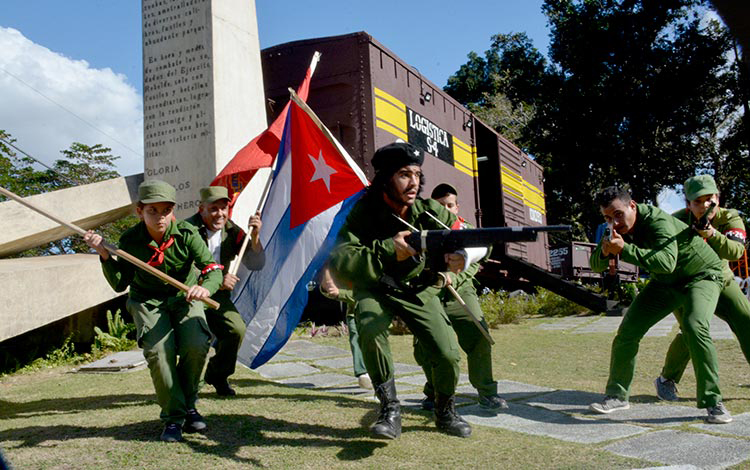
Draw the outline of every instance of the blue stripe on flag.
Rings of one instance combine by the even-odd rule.
[[[250,368],[256,368],[263,364],[273,357],[287,342],[300,320],[308,299],[307,284],[313,280],[328,258],[336,240],[339,231],[345,221],[348,214],[352,208],[365,192],[364,189],[343,201],[340,209],[336,215],[329,231],[318,251],[297,282],[291,294],[281,309],[274,327],[265,343],[252,362]],[[288,214],[286,214],[281,224],[288,224]],[[297,228],[305,227],[311,222],[309,221]]]

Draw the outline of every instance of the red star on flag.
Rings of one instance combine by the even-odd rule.
[[[307,113],[300,108],[295,102],[290,107],[292,176],[291,201],[291,227],[294,228],[339,203],[363,188],[364,184],[357,175],[335,145],[328,139]]]

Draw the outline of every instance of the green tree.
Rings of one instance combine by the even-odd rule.
[[[515,142],[544,166],[548,222],[574,223],[581,238],[602,220],[592,201],[595,191],[612,184],[628,185],[638,201],[654,202],[661,189],[678,186],[697,171],[713,171],[720,181],[735,177],[738,158],[747,154],[747,139],[741,139],[745,128],[741,102],[746,102],[738,72],[732,61],[734,44],[727,30],[719,22],[706,16],[707,3],[700,0],[671,0],[660,2],[633,0],[546,0],[543,9],[551,28],[548,64],[528,40],[520,40],[520,35],[497,35],[483,59],[474,54],[449,82],[446,90],[468,105],[491,109],[494,95],[503,94],[515,106],[530,106],[534,112]],[[484,72],[485,82],[462,90],[456,83],[469,76],[479,79]],[[475,90],[492,94],[476,100]]]
[[[15,139],[4,130],[0,130],[0,185],[17,194],[24,197],[80,185],[88,184],[115,178],[119,176],[114,163],[119,157],[111,155],[111,150],[99,144],[91,146],[75,142],[66,150],[60,151],[65,158],[57,160],[51,167],[39,171],[37,161],[27,156],[19,156],[14,150]],[[79,236],[71,236],[48,244],[19,253],[15,256],[21,257],[90,252],[89,248]],[[134,218],[129,217],[102,226],[98,229],[107,240],[116,241],[123,230],[134,222]],[[0,195],[0,200],[6,199]]]

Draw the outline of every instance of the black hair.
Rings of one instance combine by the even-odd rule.
[[[618,199],[624,203],[628,204],[632,199],[628,190],[617,186],[610,186],[601,190],[596,194],[594,199],[596,204],[600,207],[608,207],[614,199]]]
[[[453,195],[457,196],[457,192],[454,187],[446,183],[441,183],[433,189],[431,196],[432,199],[440,199],[449,195]]]
[[[382,171],[377,171],[370,185],[367,190],[367,195],[375,195],[377,198],[381,194],[387,191],[387,187],[392,177],[396,172]],[[416,194],[420,195],[426,182],[426,176],[419,169],[421,174],[419,186]]]

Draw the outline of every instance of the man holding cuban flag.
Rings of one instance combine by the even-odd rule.
[[[265,363],[285,345],[301,317],[308,298],[307,284],[313,279],[328,257],[338,232],[351,208],[364,192],[367,181],[361,170],[304,102],[290,89],[292,99],[284,128],[272,181],[262,216],[263,223],[260,234],[261,244],[265,247],[266,259],[264,267],[257,271],[248,271],[241,265],[238,275],[241,280],[233,291],[233,301],[247,324],[247,330],[238,354],[239,361],[254,369]]]

